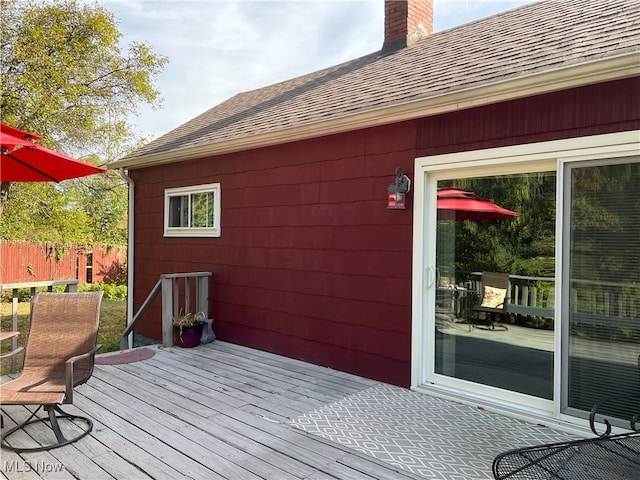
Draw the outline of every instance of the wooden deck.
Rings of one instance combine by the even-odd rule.
[[[296,428],[285,421],[374,385],[374,381],[227,343],[216,341],[193,349],[158,348],[153,358],[138,362],[118,365],[97,365],[90,382],[77,388],[73,406],[68,407],[69,412],[80,411],[94,420],[93,433],[74,444],[47,452],[19,454],[3,449],[0,462],[2,474],[9,479],[172,479],[176,478],[249,480],[256,479],[381,479],[390,480],[422,478],[364,454]],[[23,407],[7,406],[2,408],[6,430],[30,413]]]

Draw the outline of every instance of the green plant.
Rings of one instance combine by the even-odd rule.
[[[202,323],[204,318],[204,312],[196,312],[186,313],[186,314],[181,311],[179,315],[173,317],[172,321],[173,325],[182,327],[185,326],[193,326]]]
[[[79,291],[83,292],[86,291],[103,291],[105,299],[127,299],[127,285],[118,285],[106,283],[98,283],[96,284],[89,284],[83,285],[79,287]]]
[[[97,353],[99,354],[111,352],[120,350],[120,345],[119,338],[107,338],[100,335],[99,342],[102,346]]]
[[[179,315],[173,317],[173,335],[175,344],[181,347],[187,348],[196,346],[200,343],[203,329],[205,316],[203,312],[184,313],[181,311]]]

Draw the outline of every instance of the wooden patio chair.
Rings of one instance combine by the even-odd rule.
[[[37,293],[32,300],[30,329],[24,355],[24,364],[21,376],[0,386],[0,405],[38,406],[26,420],[2,434],[1,446],[18,452],[48,450],[72,443],[87,435],[93,428],[93,422],[88,418],[65,413],[59,405],[73,403],[73,388],[85,382],[92,376],[95,352],[101,347],[97,343],[100,309],[103,292],[82,293]],[[23,431],[30,435],[34,441],[23,446],[24,441],[11,441],[12,434]],[[28,426],[37,423],[48,424],[50,431]],[[43,409],[48,415],[40,417],[35,416]],[[25,437],[19,434],[13,438]]]
[[[483,272],[482,277],[481,303],[472,307],[472,312],[479,314],[483,314],[486,320],[482,322],[474,316],[472,320],[473,326],[477,323],[486,323],[489,329],[496,330],[496,316],[500,315],[504,319],[506,319],[506,306],[509,300],[509,273]],[[507,330],[506,325],[501,324],[497,327],[503,330]]]

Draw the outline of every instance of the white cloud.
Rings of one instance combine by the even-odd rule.
[[[133,41],[149,43],[155,53],[168,56],[170,61],[158,79],[157,85],[164,98],[164,109],[155,111],[146,107],[141,108],[141,115],[132,121],[141,133],[154,136],[163,134],[239,92],[255,89],[362,56],[380,49],[383,41],[384,19],[384,0],[271,0],[267,1],[233,0],[103,0],[104,7],[114,13],[125,45]],[[434,0],[435,31],[442,30],[527,3],[532,0]]]

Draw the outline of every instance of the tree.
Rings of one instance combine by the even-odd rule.
[[[161,106],[161,96],[153,83],[167,61],[166,57],[154,54],[147,44],[133,42],[125,53],[120,46],[121,37],[114,16],[100,5],[71,0],[44,3],[33,0],[0,0],[2,34],[0,38],[2,86],[0,105],[3,123],[44,136],[40,144],[102,166],[149,140],[136,134],[127,119],[138,113],[138,105],[142,102],[157,108]],[[2,237],[19,240],[53,236],[62,241],[109,242],[123,242],[126,229],[122,221],[126,215],[126,187],[115,171],[106,176],[91,176],[54,185],[48,184],[2,184],[0,188],[0,230]]]
[[[457,186],[474,192],[520,214],[517,218],[494,222],[454,222],[449,226],[442,224],[439,228],[448,228],[455,233],[455,252],[450,252],[455,260],[457,270],[466,271],[499,271],[522,275],[552,277],[555,271],[555,212],[556,208],[555,189],[556,175],[552,172],[543,173],[469,178],[441,182],[439,186]]]

